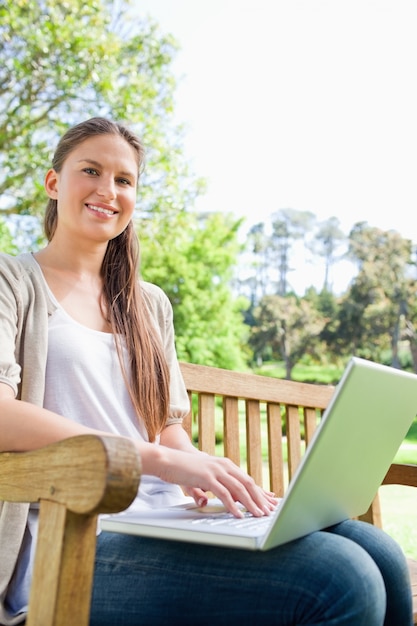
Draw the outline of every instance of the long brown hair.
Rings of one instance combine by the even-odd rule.
[[[101,269],[103,280],[103,308],[113,331],[122,370],[132,402],[137,413],[144,421],[150,441],[154,441],[156,436],[165,425],[169,411],[169,372],[160,339],[152,322],[139,280],[139,242],[131,220],[127,227],[120,235],[109,241]],[[137,156],[138,178],[142,168],[144,159],[144,150],[139,138],[124,125],[96,116],[69,129],[58,143],[51,165],[56,172],[60,171],[67,157],[80,143],[93,136],[108,134],[121,136],[134,150]],[[44,231],[49,242],[53,238],[58,221],[57,200],[49,198],[44,219]],[[123,355],[123,343],[126,347],[129,365],[127,369]]]

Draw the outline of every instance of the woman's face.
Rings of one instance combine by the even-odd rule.
[[[71,236],[98,242],[107,242],[122,233],[133,216],[136,199],[138,168],[136,151],[119,135],[106,134],[92,137],[79,144],[67,157],[60,172],[50,169],[46,176],[45,187],[49,197],[57,200],[58,221],[55,235],[59,232]]]

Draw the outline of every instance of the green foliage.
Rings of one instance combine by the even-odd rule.
[[[281,302],[274,293],[275,285],[269,282],[269,293],[260,300],[258,308],[252,305],[247,315],[252,327],[251,343],[257,358],[283,359],[288,378],[296,364],[305,361],[306,355],[322,365],[330,360],[335,364],[342,363],[344,359],[352,354],[398,367],[408,367],[417,372],[417,281],[412,277],[415,266],[412,243],[394,231],[385,231],[369,226],[365,223],[357,223],[349,235],[349,257],[358,264],[358,274],[354,277],[348,290],[342,297],[336,298],[327,287],[319,293],[313,288],[308,289],[303,298],[287,295]],[[329,223],[319,236],[323,236],[328,262],[333,260],[336,239],[339,235],[335,223]],[[264,228],[260,224],[253,233],[262,262],[267,248]]]
[[[0,0],[0,216],[14,220],[0,222],[0,249],[9,251],[36,246],[39,239],[38,221],[46,201],[42,182],[58,137],[70,125],[94,115],[104,115],[128,123],[143,138],[147,157],[141,182],[137,216],[142,244],[143,276],[164,288],[173,303],[180,359],[244,370],[248,351],[248,326],[243,323],[241,310],[254,330],[250,343],[260,358],[285,358],[287,377],[300,362],[340,362],[351,353],[383,361],[391,354],[392,363],[404,364],[403,347],[408,345],[409,361],[417,372],[417,281],[412,278],[411,242],[392,232],[369,227],[366,223],[356,223],[349,236],[349,256],[358,265],[358,273],[344,297],[335,299],[329,287],[329,269],[336,261],[343,236],[334,217],[319,225],[311,212],[283,208],[273,214],[269,234],[263,223],[253,228],[249,236],[253,264],[252,273],[234,277],[239,249],[236,236],[241,223],[220,215],[196,215],[193,205],[196,197],[204,191],[204,181],[195,179],[183,157],[182,129],[173,122],[174,80],[171,66],[178,46],[173,38],[161,34],[156,24],[131,17],[129,0],[62,0]],[[317,252],[325,261],[325,288],[319,293],[310,289],[303,298],[289,294],[288,280],[292,256],[303,247]],[[278,292],[284,299],[273,304],[263,298],[275,298]],[[231,285],[239,285],[238,295],[233,295]]]
[[[345,236],[339,226],[339,221],[336,217],[332,217],[319,224],[318,229],[309,247],[312,251],[316,251],[325,261],[325,273],[323,290],[328,291],[330,287],[330,269],[341,256],[338,250],[340,243],[345,240]]]
[[[108,116],[133,126],[148,148],[148,162],[154,171],[154,182],[158,177],[157,171],[165,172],[169,166],[174,177],[177,170],[179,128],[173,127],[172,118],[174,81],[171,66],[177,45],[171,37],[163,37],[155,24],[131,20],[130,24],[123,18],[128,4],[123,2],[118,14],[114,3],[103,0],[27,1],[0,0],[0,182],[1,210],[5,213],[28,213],[39,216],[44,207],[43,177],[58,138],[68,126],[94,115]]]
[[[260,224],[253,232],[256,236],[255,245],[262,250],[265,256],[265,261],[269,266],[269,271],[272,270],[277,273],[277,280],[276,293],[282,296],[286,296],[288,289],[288,274],[290,270],[290,265],[289,260],[291,251],[296,241],[305,237],[306,233],[310,230],[315,221],[315,217],[311,212],[292,209],[282,209],[272,214],[271,228],[271,232],[268,236]]]
[[[358,223],[352,230],[350,236],[349,254],[358,264],[359,272],[348,291],[341,300],[338,315],[338,322],[333,328],[337,349],[345,353],[352,353],[375,360],[381,360],[383,354],[388,348],[392,353],[392,365],[401,366],[399,352],[402,327],[405,325],[410,303],[415,300],[410,289],[413,283],[409,277],[412,264],[412,248],[411,241],[403,238],[394,231],[386,231],[376,228],[370,227],[365,223]]]
[[[0,218],[0,252],[11,254],[16,254],[17,251],[14,242],[12,235],[8,226],[4,221],[4,220]]]
[[[194,199],[204,190],[204,182],[192,177],[182,155],[182,130],[173,123],[173,94],[175,86],[171,66],[177,43],[169,36],[162,36],[155,24],[130,19],[128,2],[114,3],[103,0],[27,1],[0,1],[0,206],[3,214],[15,217],[20,248],[27,248],[28,238],[34,246],[38,235],[29,216],[39,217],[43,212],[45,197],[42,181],[58,138],[68,126],[94,115],[102,115],[127,123],[141,136],[146,149],[146,163],[141,180],[138,216],[143,252],[143,276],[164,288],[173,303],[180,358],[231,368],[245,368],[241,347],[247,339],[240,311],[243,307],[241,300],[232,298],[230,282],[238,251],[237,232],[240,223],[218,215],[198,216],[193,209]]]
[[[181,212],[171,214],[170,219],[154,216],[151,220],[142,222],[139,226],[142,254],[142,273],[144,278],[161,286],[167,294],[173,306],[179,358],[190,362],[214,365],[228,369],[245,369],[242,348],[246,340],[246,332],[241,313],[242,305],[241,299],[232,297],[230,282],[238,251],[237,232],[240,222],[219,213],[200,215],[193,213]]]
[[[252,330],[250,342],[257,357],[262,357],[266,355],[270,358],[284,360],[287,378],[291,378],[291,372],[295,364],[306,354],[314,354],[318,338],[324,326],[324,319],[306,298],[298,298],[293,295],[283,297],[275,295],[270,295],[263,298],[255,311],[256,325]]]

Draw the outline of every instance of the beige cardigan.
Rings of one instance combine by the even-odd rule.
[[[10,385],[18,398],[39,406],[43,405],[46,366],[48,343],[48,317],[57,309],[50,297],[40,267],[29,252],[16,257],[0,254],[0,382]],[[167,297],[161,289],[149,283],[141,282],[152,317],[160,333],[170,370],[171,381],[170,394],[170,417],[168,423],[179,423],[188,411],[189,403],[176,355],[175,349],[172,307]],[[25,529],[29,504],[9,503],[0,501],[0,625],[9,626],[25,621],[24,614],[13,618],[4,605],[8,585],[14,572]]]

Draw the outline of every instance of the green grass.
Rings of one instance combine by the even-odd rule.
[[[384,530],[394,538],[401,546],[407,556],[417,559],[417,488],[398,485],[385,485],[380,490],[380,497],[382,516],[382,522]],[[394,460],[398,463],[404,463],[417,464],[417,418],[413,423],[407,435]]]
[[[417,464],[417,417],[412,424],[407,434],[403,443],[395,457],[394,461],[398,463]]]
[[[397,485],[384,485],[379,491],[381,507],[382,523],[384,530],[398,542],[407,556],[417,560],[417,489],[413,487],[409,487]]]
[[[292,380],[300,382],[309,382],[323,384],[335,384],[340,380],[344,368],[331,365],[324,367],[321,365],[309,365],[297,364],[292,371]],[[255,369],[254,373],[267,376],[279,378],[285,378],[285,369],[282,363],[268,363],[259,368]]]

